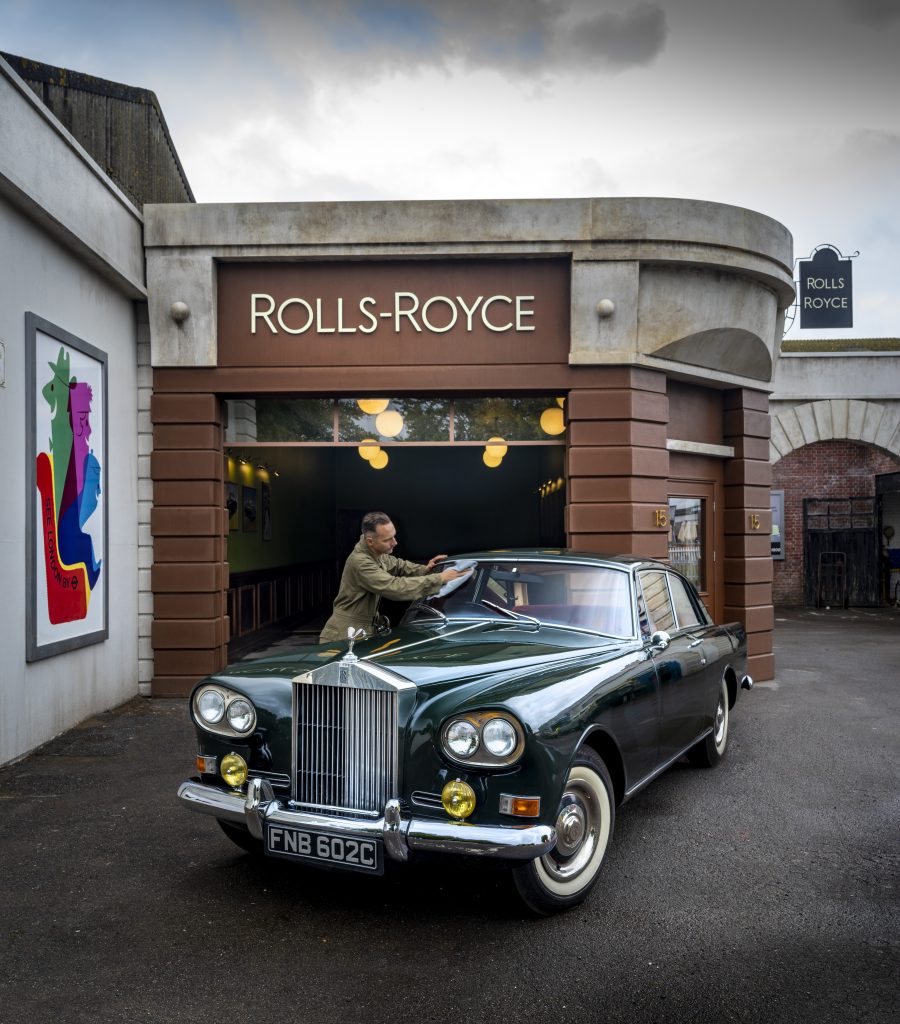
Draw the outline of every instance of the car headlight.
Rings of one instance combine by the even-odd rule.
[[[239,733],[246,733],[252,728],[255,721],[255,714],[253,709],[249,702],[241,698],[238,698],[231,701],[227,706],[227,716],[229,724]]]
[[[217,734],[231,737],[248,735],[256,726],[256,712],[251,702],[245,697],[221,685],[208,685],[202,687],[195,693],[192,704],[195,721],[206,730]]]
[[[451,723],[446,732],[446,741],[448,749],[455,757],[464,758],[471,756],[477,749],[479,741],[477,727],[467,720],[458,720]]]
[[[221,693],[213,689],[208,689],[201,692],[196,699],[196,707],[199,715],[205,724],[215,724],[221,721],[225,713],[225,702]]]
[[[453,762],[468,766],[490,768],[507,767],[519,760],[524,749],[524,729],[515,717],[507,712],[495,711],[470,712],[452,717],[445,722],[440,733],[440,744],[444,754]]]
[[[486,749],[495,757],[504,758],[514,751],[518,740],[516,730],[508,720],[499,718],[492,718],[484,726],[482,732],[483,741]]]

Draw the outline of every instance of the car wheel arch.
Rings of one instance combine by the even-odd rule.
[[[603,761],[609,774],[612,783],[616,807],[624,801],[626,786],[624,762],[616,740],[607,732],[601,728],[595,727],[583,736],[573,755],[573,761],[582,747],[586,746],[593,750]]]
[[[733,709],[736,703],[738,688],[738,683],[736,674],[731,665],[727,665],[723,673],[723,677],[727,687],[728,694],[729,710]]]

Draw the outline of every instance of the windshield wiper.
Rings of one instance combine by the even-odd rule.
[[[480,603],[485,606],[519,623],[532,625],[536,629],[540,629],[543,624],[539,619],[509,609],[496,604],[486,599],[482,599]]]

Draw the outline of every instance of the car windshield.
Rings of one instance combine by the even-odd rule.
[[[621,638],[634,636],[634,627],[629,574],[625,571],[597,566],[562,563],[498,562],[479,562],[471,576],[445,596],[431,597],[410,609],[410,616],[416,616],[416,608],[422,606],[439,611],[449,618],[510,618],[496,608],[534,618],[545,624],[571,627]]]

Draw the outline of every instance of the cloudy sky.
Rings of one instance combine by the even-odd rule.
[[[366,0],[0,0],[0,50],[156,91],[198,202],[652,195],[700,198],[752,208],[781,220],[793,232],[797,258],[828,242],[854,258],[854,329],[843,331],[801,331],[798,318],[787,337],[900,337],[900,0]]]

